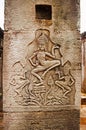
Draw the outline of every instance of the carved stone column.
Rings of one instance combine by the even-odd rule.
[[[82,46],[82,90],[81,88],[82,93],[86,93],[86,32],[85,32],[81,34],[81,38]]]
[[[15,130],[15,126],[19,128],[16,129],[20,130],[19,125],[20,123],[24,130],[32,129],[35,130],[51,130],[49,129],[56,130],[79,130],[79,116],[80,98],[81,76],[81,51],[79,37],[78,24],[79,2],[75,0],[65,0],[61,2],[61,0],[41,0],[35,0],[37,1],[29,0],[16,0],[18,1],[12,0],[6,0],[5,11],[6,14],[5,19],[5,27],[4,50],[4,67],[3,74],[4,72],[3,89],[3,107],[4,111],[9,112],[14,112],[6,115],[5,116],[9,117],[11,123],[7,124],[7,128],[9,129]],[[12,120],[14,124],[12,126]]]

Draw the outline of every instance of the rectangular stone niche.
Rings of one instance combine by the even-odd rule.
[[[35,6],[36,14],[36,19],[40,19],[51,20],[52,18],[52,6],[50,5],[37,5]]]

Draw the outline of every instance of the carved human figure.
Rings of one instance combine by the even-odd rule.
[[[13,88],[16,93],[15,96],[15,98],[17,94],[19,95],[23,95],[22,94],[23,89],[28,89],[26,88],[30,89],[29,85],[30,87],[30,81],[26,76],[26,74],[23,70],[23,68],[21,62],[16,62],[13,66],[14,68],[14,72],[15,74],[11,76],[10,86],[11,85],[15,86]]]
[[[71,91],[71,87],[74,83],[75,81],[72,75],[71,76],[70,67],[71,63],[68,61],[64,64],[63,68],[64,70],[63,69],[64,73],[64,74],[62,77],[59,72],[58,75],[59,73],[59,80],[55,81],[55,84],[62,89],[64,93],[63,96],[65,98],[67,98],[67,94]]]
[[[55,67],[60,65],[60,60],[58,59],[56,59],[55,54],[54,56],[53,52],[55,48],[53,48],[52,53],[48,53],[50,52],[46,51],[46,49],[45,45],[49,43],[45,43],[49,40],[44,40],[47,39],[46,35],[45,34],[41,34],[37,40],[36,41],[38,45],[38,50],[34,52],[32,56],[28,58],[30,59],[29,60],[32,66],[36,68],[33,68],[31,72],[32,74],[33,75],[40,80],[41,84],[43,81],[43,79],[45,75],[47,72]],[[41,76],[37,73],[42,72],[43,72]],[[36,58],[36,60],[34,64],[33,59]],[[51,60],[47,59],[49,60],[45,59],[48,58],[46,57],[51,58]],[[58,49],[58,46],[57,47]]]
[[[18,86],[22,84],[23,80],[25,80],[25,76],[23,70],[23,68],[20,62],[16,62],[13,66],[13,69],[14,73],[11,77],[11,79],[10,84],[14,86]]]

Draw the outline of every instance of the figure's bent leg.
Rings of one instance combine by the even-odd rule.
[[[41,69],[36,68],[38,69],[34,69],[31,71],[32,75],[33,75],[41,81],[39,82],[43,82],[42,78],[40,77],[41,76],[36,73],[41,71],[39,70]]]
[[[61,81],[56,81],[55,83],[58,87],[62,89],[63,92],[65,92],[64,86],[62,85],[60,84],[62,83],[58,83]]]
[[[68,86],[67,85],[67,89],[63,96],[63,97],[67,98],[67,96],[66,96],[71,90],[72,89]]]
[[[36,73],[35,72],[33,69],[31,73],[40,80],[41,83],[43,81],[40,76]]]
[[[50,70],[60,65],[60,61],[58,59],[57,63],[48,68],[42,75],[42,78],[44,78],[45,74]]]

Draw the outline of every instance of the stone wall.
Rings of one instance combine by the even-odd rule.
[[[37,1],[29,0],[16,0],[18,1],[12,0],[6,0],[5,9],[5,27],[4,50],[4,56],[3,83],[3,107],[4,111],[9,112],[27,112],[34,114],[33,111],[39,116],[39,119],[42,118],[42,114],[37,114],[37,111],[42,111],[45,116],[45,122],[47,117],[46,118],[47,111],[52,111],[49,113],[54,114],[55,110],[57,114],[65,115],[66,110],[69,114],[72,110],[72,114],[76,113],[78,113],[75,119],[72,115],[71,121],[77,119],[78,125],[74,125],[72,129],[71,124],[65,127],[63,117],[56,118],[56,124],[59,119],[61,124],[61,120],[65,130],[78,130],[79,128],[79,114],[80,98],[81,76],[81,48],[79,38],[78,24],[79,18],[79,1],[73,0],[63,0],[65,1],[59,0],[35,0]],[[58,130],[62,130],[61,125],[55,128],[52,124],[49,129]],[[48,123],[52,122],[52,118],[50,118]],[[38,129],[48,129],[44,127]],[[65,123],[68,123],[67,117]],[[36,130],[36,127],[32,129]],[[42,125],[44,124],[42,121]]]

